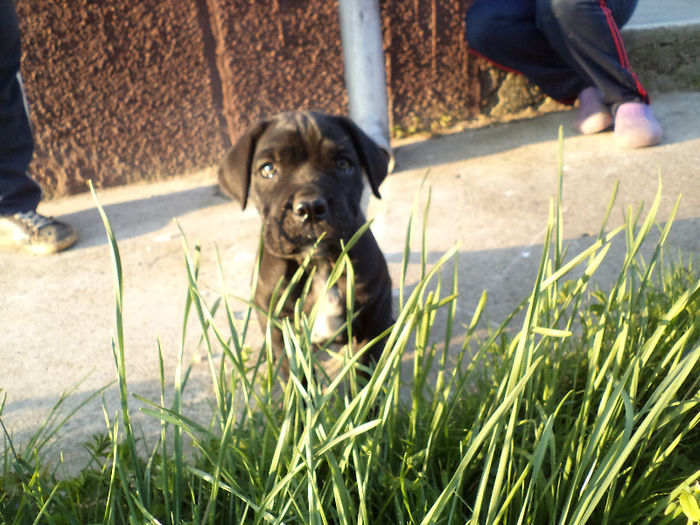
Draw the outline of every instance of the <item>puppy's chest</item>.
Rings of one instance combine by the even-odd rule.
[[[307,304],[311,306],[316,305],[317,312],[311,335],[311,342],[315,344],[322,344],[326,342],[335,335],[346,321],[346,300],[337,283],[326,291],[325,288],[329,273],[326,269],[319,269],[314,276],[312,282]]]

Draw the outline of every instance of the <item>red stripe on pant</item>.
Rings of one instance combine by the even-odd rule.
[[[636,88],[641,97],[648,103],[649,98],[647,93],[636,75],[631,69],[628,56],[618,27],[609,8],[608,8],[606,0],[599,0],[599,4],[604,14],[618,53],[618,57],[621,66],[631,74],[635,82]]]

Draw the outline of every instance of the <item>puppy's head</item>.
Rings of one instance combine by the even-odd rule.
[[[387,175],[387,158],[384,152],[349,119],[312,112],[291,112],[259,123],[245,133],[226,156],[219,171],[219,184],[225,192],[245,206],[249,199],[254,203],[263,220],[265,249],[281,257],[302,257],[322,235],[321,252],[339,247],[340,240],[348,240],[364,221],[360,207],[360,203],[365,177],[375,195],[379,197],[378,187]]]

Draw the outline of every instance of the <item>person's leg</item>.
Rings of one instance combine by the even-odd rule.
[[[33,152],[33,141],[19,75],[20,57],[20,36],[15,9],[14,0],[0,0],[0,215],[9,215],[19,212],[35,210],[41,198],[41,191],[38,185],[26,174]]]
[[[638,0],[537,0],[537,24],[552,46],[558,48],[561,58],[588,79],[590,87],[578,96],[583,108],[586,93],[593,103],[596,97],[609,108],[614,120],[614,134],[616,142],[623,147],[634,148],[654,145],[660,142],[662,134],[661,128],[650,110],[648,94],[632,70],[619,29],[630,19]]]
[[[466,12],[466,37],[470,50],[484,56],[500,67],[523,74],[549,96],[564,103],[573,103],[578,95],[588,84],[582,76],[559,56],[558,50],[554,48],[536,25],[536,0],[477,0]]]
[[[33,152],[33,138],[19,72],[21,55],[20,44],[20,35],[14,0],[0,0],[0,248],[6,248],[44,254],[58,252],[76,243],[77,236],[72,226],[35,212],[41,198],[41,188],[28,176],[27,171]]]
[[[536,0],[536,20],[537,26],[552,47],[556,49],[561,59],[588,81],[588,86],[596,86],[601,93],[604,102],[609,105],[614,105],[629,101],[648,101],[648,95],[631,69],[619,29],[629,19],[638,0]]]

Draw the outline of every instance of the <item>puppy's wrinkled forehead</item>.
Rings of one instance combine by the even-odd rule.
[[[325,119],[307,112],[296,112],[279,116],[270,124],[258,141],[255,151],[255,157],[273,159],[288,164],[297,164],[308,160],[312,161],[333,158],[340,153],[350,154],[354,153],[353,141],[342,128],[328,119]]]

